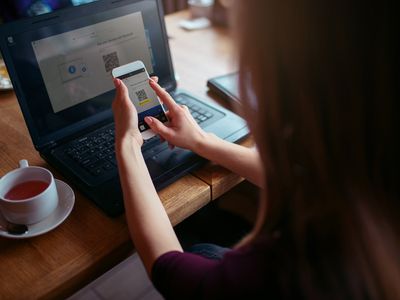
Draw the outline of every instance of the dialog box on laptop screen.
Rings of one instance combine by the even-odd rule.
[[[59,112],[114,89],[111,73],[111,69],[138,59],[143,61],[150,73],[153,72],[151,52],[146,34],[141,11],[129,15],[102,22],[39,40],[32,41],[32,45],[49,97],[54,113]]]

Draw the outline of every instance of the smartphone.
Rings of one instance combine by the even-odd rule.
[[[130,98],[135,106],[138,113],[138,126],[144,140],[146,140],[156,135],[150,128],[144,120],[145,116],[151,116],[166,124],[167,125],[168,121],[163,107],[154,91],[149,84],[149,75],[142,61],[134,61],[134,62],[112,69],[112,74],[114,78],[117,78],[124,82],[128,89]]]

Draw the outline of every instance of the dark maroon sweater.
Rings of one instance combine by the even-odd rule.
[[[283,295],[280,288],[282,281],[279,270],[282,264],[286,264],[282,259],[283,250],[277,239],[260,239],[249,245],[226,253],[222,260],[214,260],[205,258],[196,254],[173,251],[164,254],[157,259],[152,270],[152,279],[155,286],[166,299],[266,299],[267,295],[269,299],[274,299],[289,296]]]

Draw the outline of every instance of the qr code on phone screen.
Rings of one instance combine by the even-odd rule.
[[[148,98],[146,93],[144,89],[140,90],[135,92],[137,97],[139,101],[140,102],[146,100]]]
[[[120,66],[118,57],[117,52],[113,52],[106,55],[103,55],[103,59],[105,66],[106,72],[110,72],[111,71],[115,68]]]

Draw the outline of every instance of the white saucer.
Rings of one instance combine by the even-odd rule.
[[[0,75],[0,92],[2,91],[6,91],[14,89],[13,88],[11,81],[7,72],[5,68],[5,65],[3,59],[0,58],[0,74],[2,74],[4,75]],[[2,69],[5,69],[5,76],[4,74],[4,70]]]
[[[7,78],[1,77],[0,75],[0,91],[8,91],[13,89],[13,87],[11,83],[11,80]]]
[[[28,229],[27,233],[20,235],[14,235],[9,233],[3,229],[5,225],[4,220],[0,213],[0,236],[15,239],[22,239],[34,237],[48,232],[60,225],[69,215],[73,208],[75,200],[75,196],[73,191],[71,187],[63,181],[56,179],[56,185],[59,196],[59,202],[57,207],[53,213],[45,219],[40,222],[30,225],[28,225]]]

